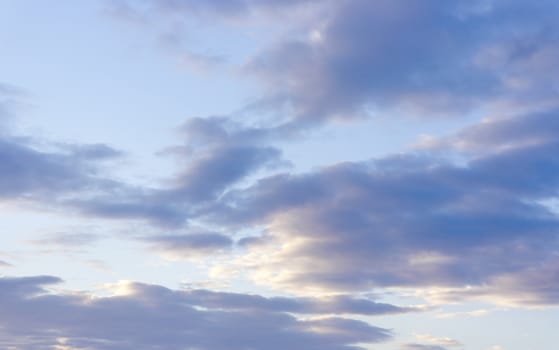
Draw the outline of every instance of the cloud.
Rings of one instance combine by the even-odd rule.
[[[55,294],[48,292],[47,287],[61,282],[57,277],[0,278],[0,305],[3,311],[0,317],[0,345],[7,348],[12,347],[40,349],[61,346],[72,348],[119,349],[142,348],[165,349],[183,349],[185,344],[203,350],[244,349],[248,348],[348,350],[361,348],[353,344],[378,342],[390,339],[391,335],[389,331],[369,325],[361,321],[335,317],[312,320],[303,320],[282,312],[270,312],[255,310],[220,310],[209,307],[202,309],[193,307],[180,291],[174,291],[163,287],[129,282],[116,285],[112,296],[94,297],[85,293],[73,294]]]
[[[0,127],[4,128],[6,126],[5,123],[11,119],[14,115],[15,110],[21,105],[23,98],[28,94],[23,90],[14,86],[0,82]],[[0,129],[0,133],[5,130]]]
[[[559,27],[554,19],[559,11],[557,4],[550,1],[529,4],[521,1],[453,1],[432,0],[426,1],[348,0],[338,2],[328,17],[316,21],[315,28],[307,38],[288,38],[274,44],[256,55],[246,67],[247,72],[256,76],[269,88],[267,98],[283,103],[270,103],[273,108],[286,108],[294,114],[290,121],[305,125],[333,119],[349,119],[366,114],[381,115],[385,113],[416,116],[461,117],[484,107],[514,105],[516,110],[557,101],[557,87],[549,75],[557,71],[556,59],[558,54],[556,40]]]
[[[172,259],[183,259],[194,258],[231,249],[233,245],[233,241],[230,237],[217,233],[207,232],[205,233],[193,233],[181,235],[163,235],[146,237],[142,240],[149,244],[150,249],[155,250]]]
[[[44,199],[50,196],[53,203],[61,195],[81,190],[93,190],[109,186],[111,181],[102,179],[96,176],[98,161],[121,156],[120,152],[104,144],[59,144],[47,143],[31,137],[14,136],[8,129],[0,131],[0,170],[3,176],[0,182],[0,199]],[[16,87],[0,83],[0,119],[13,117],[14,109],[20,105],[22,98],[27,95],[24,91]]]
[[[478,156],[491,153],[497,153],[516,148],[539,145],[551,142],[559,136],[559,122],[557,118],[558,109],[549,109],[541,112],[516,116],[508,116],[484,119],[481,123],[468,127],[452,135],[439,138],[428,138],[416,145],[420,149],[427,149],[439,151],[452,151],[473,156]]]
[[[379,303],[369,299],[359,298],[348,295],[342,295],[319,298],[309,298],[265,297],[255,295],[235,293],[216,292],[198,289],[185,292],[185,297],[191,304],[206,307],[223,309],[228,310],[257,310],[271,312],[286,312],[298,314],[310,314],[314,315],[327,314],[379,315],[384,315],[426,311],[421,307],[402,307],[384,303]]]
[[[86,145],[78,146],[72,151],[59,150],[45,151],[36,148],[26,139],[5,136],[0,139],[0,166],[3,176],[0,182],[0,197],[7,199],[24,198],[38,198],[72,192],[107,188],[114,184],[112,181],[96,177],[96,160],[106,157],[108,151],[112,154],[117,152],[104,145],[96,145],[92,146]]]
[[[438,345],[431,345],[412,343],[408,343],[410,344],[406,344],[401,347],[402,350],[447,350],[448,348]]]
[[[123,152],[117,150],[105,144],[98,143],[96,144],[58,144],[62,149],[66,149],[71,152],[73,156],[82,158],[90,160],[99,160],[119,158],[119,157],[123,156]]]
[[[208,211],[205,220],[233,227],[251,226],[261,228],[264,235],[241,241],[246,252],[237,264],[250,270],[257,282],[298,293],[307,291],[318,292],[369,290],[373,288],[451,288],[456,301],[479,292],[476,297],[516,296],[519,303],[558,303],[556,284],[551,276],[557,271],[556,256],[558,249],[559,219],[542,201],[557,197],[559,164],[557,160],[559,145],[554,137],[540,137],[539,128],[532,128],[513,146],[494,152],[477,153],[457,163],[433,153],[422,154],[410,153],[359,163],[343,163],[304,174],[287,174],[270,176],[245,189],[230,191],[212,213]],[[468,137],[478,137],[494,127],[490,122],[477,126],[478,133],[461,133],[463,143],[474,143]],[[503,139],[509,129],[510,142],[514,144],[517,119],[502,121]],[[523,142],[530,132],[540,141],[534,143]],[[542,116],[538,114],[533,117],[536,122]]]
[[[112,1],[108,11],[122,18],[163,23],[179,23],[185,19],[210,17],[216,22],[265,16],[275,23],[288,15],[295,28],[258,50],[243,67],[242,72],[261,81],[265,91],[257,104],[268,107],[274,113],[284,114],[284,120],[290,125],[307,126],[334,119],[348,120],[365,115],[408,115],[428,117],[463,117],[475,112],[502,109],[524,111],[556,104],[559,91],[553,78],[557,68],[559,27],[555,21],[559,8],[555,2],[548,0],[533,3],[499,0],[488,2],[463,0],[451,2],[440,0],[417,1],[357,0],[331,1],[275,1],[259,0],[217,1],[158,1],[147,0],[135,2]],[[220,55],[199,55],[208,48],[196,49],[188,48],[183,56],[186,63],[205,68],[221,61]],[[171,41],[181,42],[181,28],[166,29]]]
[[[186,143],[161,151],[161,155],[174,156],[180,169],[164,186],[157,188],[135,188],[121,185],[112,193],[108,191],[97,196],[81,200],[71,200],[68,204],[77,208],[85,214],[120,219],[147,219],[156,224],[175,227],[184,225],[192,217],[196,217],[200,211],[205,211],[207,206],[213,206],[218,198],[256,173],[270,170],[287,165],[281,156],[281,151],[267,143],[279,132],[273,129],[253,127],[242,125],[225,118],[215,117],[211,118],[191,118],[180,129]]]
[[[467,300],[482,301],[487,301],[508,306],[538,307],[546,305],[555,305],[559,303],[559,293],[557,292],[558,284],[554,277],[559,269],[559,261],[555,252],[553,257],[545,256],[539,266],[527,266],[517,272],[509,272],[493,277],[484,285],[458,289],[435,289],[426,293],[425,297],[437,302],[454,302]],[[551,243],[556,245],[556,241]]]
[[[0,268],[4,268],[11,267],[14,265],[9,264],[9,263],[2,260],[0,260]]]
[[[317,2],[317,0],[288,0],[280,2],[269,0],[211,0],[202,2],[193,0],[145,0],[132,3],[124,0],[114,0],[110,2],[107,10],[113,15],[127,19],[134,19],[150,13],[157,13],[176,17],[198,15],[205,15],[225,17],[244,17],[252,15],[256,13],[262,15],[263,12],[274,12],[299,7]]]
[[[451,347],[462,346],[462,344],[456,340],[451,338],[445,337],[444,338],[438,337],[428,334],[416,334],[416,337],[418,341],[423,342],[444,346]]]
[[[57,233],[55,234],[45,235],[41,238],[30,240],[29,243],[40,246],[68,247],[66,248],[76,247],[87,246],[95,243],[103,237],[97,234],[79,233]]]
[[[209,15],[218,24],[233,18],[245,20],[255,14],[276,23],[286,14],[295,27],[256,52],[240,70],[263,83],[264,93],[256,104],[275,114],[282,114],[286,124],[298,127],[314,125],[329,120],[348,120],[365,115],[461,118],[475,113],[502,110],[524,112],[557,104],[558,87],[553,78],[557,72],[559,26],[555,20],[559,12],[559,6],[552,0],[528,3],[519,0],[471,1],[462,0],[450,2],[442,0],[414,1],[363,0],[319,1],[314,0],[298,1],[239,0],[235,1],[160,1],[147,0],[138,2],[114,1],[110,3],[111,12],[122,18],[148,18],[157,23],[175,23],[188,18],[204,18]],[[200,50],[187,49],[184,56],[187,63],[204,67],[219,61],[219,55],[199,55]],[[170,29],[171,41],[180,41],[181,29]]]
[[[264,176],[250,186],[243,182],[258,172],[281,164],[280,152],[268,145],[278,130],[238,125],[224,118],[192,119],[183,128],[187,143],[166,151],[186,163],[168,188],[151,189],[116,187],[112,192],[66,203],[88,215],[131,219],[142,219],[169,226],[180,226],[193,220],[226,230],[243,228],[262,229],[263,235],[240,240],[239,245],[244,251],[236,265],[249,270],[255,281],[298,293],[332,293],[379,288],[410,288],[437,291],[425,296],[431,300],[454,301],[480,299],[512,304],[554,304],[558,301],[552,276],[557,270],[558,218],[545,202],[557,197],[559,163],[555,155],[559,152],[554,121],[556,109],[545,112],[498,119],[472,126],[440,140],[421,150],[360,163],[342,163],[307,173]],[[211,254],[231,248],[231,238],[220,234],[204,235],[158,235],[144,240],[151,248],[173,258],[183,258]],[[461,161],[455,163],[443,150],[458,152]]]
[[[481,309],[476,310],[460,312],[443,313],[436,315],[437,318],[446,319],[448,319],[460,317],[477,317],[484,316],[496,310]]]
[[[137,187],[129,187],[124,184],[121,184],[112,190],[100,192],[84,198],[71,198],[63,203],[69,209],[76,210],[83,215],[88,216],[119,220],[135,220],[148,221],[154,224],[162,226],[183,226],[190,215],[190,210],[185,206],[183,202],[175,201],[162,197],[160,189],[145,188]]]

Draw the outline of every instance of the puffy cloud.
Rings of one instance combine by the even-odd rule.
[[[527,110],[556,104],[558,89],[553,77],[557,70],[559,28],[555,20],[559,7],[554,1],[548,0],[532,3],[520,1],[452,1],[437,0],[419,1],[389,0],[295,1],[239,0],[235,1],[158,1],[146,0],[137,2],[113,1],[109,11],[122,18],[165,23],[174,23],[190,17],[210,15],[223,19],[243,18],[273,14],[270,18],[276,21],[286,13],[297,29],[282,33],[282,38],[259,50],[244,67],[243,72],[259,79],[268,90],[261,98],[259,106],[269,106],[275,115],[281,109],[286,120],[299,127],[333,119],[349,119],[369,114],[413,115],[455,117],[482,110],[506,108],[516,110]],[[201,55],[187,48],[184,60],[198,66],[206,66],[220,60],[218,55]],[[178,40],[181,31],[171,27],[169,36]]]
[[[208,214],[207,220],[236,226],[253,225],[262,227],[264,235],[241,241],[247,251],[238,263],[252,270],[257,281],[293,291],[350,291],[374,288],[450,288],[456,300],[473,296],[490,298],[497,301],[496,294],[521,303],[558,303],[553,275],[557,273],[556,255],[559,250],[559,218],[544,202],[557,196],[559,187],[557,154],[559,146],[554,137],[540,137],[539,128],[526,129],[524,137],[516,138],[518,119],[500,122],[502,135],[493,140],[498,143],[508,137],[515,147],[505,147],[499,151],[475,154],[459,164],[429,155],[406,154],[365,163],[345,163],[300,175],[278,175],[265,178],[249,188],[230,192],[215,212]],[[461,135],[464,143],[475,143],[467,138],[491,133],[492,122],[475,127],[476,133],[466,132]],[[539,142],[524,143],[530,132]],[[543,118],[538,114],[533,116],[533,123]]]
[[[296,122],[306,124],[336,118],[345,119],[372,112],[381,113],[388,110],[414,115],[461,116],[484,106],[516,105],[516,109],[556,102],[558,92],[556,84],[550,77],[556,72],[557,42],[559,31],[555,18],[559,10],[557,4],[551,1],[528,3],[520,1],[454,1],[432,0],[426,1],[348,0],[338,2],[330,16],[315,23],[314,34],[307,39],[289,38],[256,55],[247,67],[247,71],[262,79],[269,87],[269,98],[288,106]]]
[[[516,116],[506,116],[498,118],[488,118],[479,123],[461,130],[453,135],[439,138],[426,138],[417,145],[418,149],[425,149],[441,151],[452,151],[473,156],[500,152],[515,148],[540,145],[551,142],[559,136],[559,121],[557,117],[558,109],[549,109],[541,112]]]
[[[258,348],[281,349],[326,349],[339,350],[362,349],[356,343],[372,343],[387,340],[392,336],[388,330],[371,326],[361,321],[342,318],[327,318],[303,320],[283,312],[274,312],[259,310],[223,310],[209,306],[202,309],[193,306],[183,292],[170,290],[159,286],[134,283],[126,283],[116,286],[114,296],[96,297],[84,293],[76,294],[52,294],[44,288],[62,282],[57,278],[45,276],[22,278],[0,278],[0,307],[2,311],[0,318],[0,345],[6,348],[14,347],[30,349],[49,349],[64,346],[69,348],[122,349],[138,348],[151,349],[183,349],[185,344],[196,349],[212,350]]]

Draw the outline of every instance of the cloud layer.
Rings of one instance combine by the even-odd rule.
[[[256,56],[247,67],[248,71],[261,78],[269,87],[270,99],[281,99],[290,106],[296,122],[306,124],[332,119],[346,119],[365,114],[394,114],[430,117],[457,117],[485,106],[520,105],[524,108],[556,101],[558,92],[554,82],[547,78],[557,70],[555,62],[557,57],[556,42],[559,32],[555,19],[559,9],[556,3],[549,1],[528,4],[520,1],[446,1],[436,0],[422,1],[348,0],[337,2],[331,16],[318,23],[308,39],[287,39],[273,45]]]
[[[44,349],[62,348],[91,349],[183,349],[187,346],[203,350],[246,349],[268,348],[273,349],[325,349],[340,350],[361,349],[355,343],[372,343],[390,339],[391,332],[360,321],[336,317],[302,320],[284,312],[289,300],[282,300],[273,308],[248,305],[239,306],[238,300],[244,296],[220,295],[222,301],[237,300],[232,304],[227,302],[216,305],[216,298],[207,299],[209,293],[173,291],[159,286],[134,283],[125,283],[114,286],[114,295],[106,297],[96,297],[85,294],[54,294],[47,292],[45,288],[61,282],[58,278],[46,276],[11,278],[0,278],[0,345],[5,348]]]
[[[233,226],[260,225],[268,232],[261,237],[243,241],[248,253],[241,263],[255,271],[256,280],[291,290],[301,290],[301,286],[337,291],[389,287],[395,288],[416,287],[467,288],[480,287],[464,294],[482,292],[485,288],[504,296],[522,291],[531,295],[530,302],[555,303],[559,300],[547,291],[553,288],[557,257],[559,220],[546,202],[557,197],[559,164],[556,155],[559,150],[555,136],[558,131],[549,123],[539,123],[546,118],[557,118],[557,111],[481,124],[458,135],[460,145],[492,143],[486,147],[490,152],[475,152],[457,164],[444,153],[409,153],[375,160],[369,163],[343,163],[306,174],[294,175],[277,175],[262,179],[254,186],[231,193],[228,202],[210,216],[210,220],[220,220]],[[549,278],[549,283],[531,283],[525,278],[537,278],[541,274],[541,279]],[[519,128],[524,123],[546,127]],[[499,132],[500,137],[482,138]],[[499,147],[506,138],[508,147]]]

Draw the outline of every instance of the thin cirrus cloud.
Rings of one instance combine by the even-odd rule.
[[[415,336],[417,340],[426,343],[430,343],[436,345],[452,347],[461,347],[462,345],[460,342],[455,339],[450,338],[446,337],[437,337],[430,334],[416,334]]]
[[[59,278],[47,276],[20,278],[0,278],[0,305],[3,311],[0,317],[0,345],[7,348],[14,347],[30,349],[57,348],[55,347],[118,349],[142,348],[183,349],[185,344],[204,350],[221,350],[234,348],[307,349],[357,350],[362,348],[354,344],[384,341],[391,338],[391,332],[360,321],[337,317],[324,318],[313,320],[303,320],[281,311],[250,309],[224,309],[198,302],[191,303],[192,294],[175,291],[159,286],[134,283],[126,283],[118,286],[116,295],[105,297],[96,297],[80,294],[51,294],[44,288],[61,283]],[[204,310],[193,307],[200,304],[205,305]]]
[[[103,238],[101,235],[84,233],[55,233],[45,235],[40,238],[34,239],[27,242],[33,245],[41,247],[68,248],[78,248],[92,245],[96,243]]]
[[[449,348],[438,345],[421,344],[415,343],[408,343],[410,344],[405,344],[399,349],[404,350],[448,350]]]
[[[285,11],[305,5],[319,2],[316,0],[289,0],[280,2],[271,0],[211,0],[207,1],[183,0],[145,0],[134,2],[123,0],[111,0],[107,6],[107,12],[115,16],[125,19],[136,19],[149,17],[154,13],[175,17],[198,15],[220,16],[226,18],[232,17],[237,18],[246,17],[255,13]]]
[[[6,121],[10,119],[13,115],[18,106],[22,105],[22,99],[26,96],[26,92],[18,87],[1,82],[0,83],[0,127],[4,128]]]

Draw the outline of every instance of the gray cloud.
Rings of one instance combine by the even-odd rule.
[[[282,114],[288,125],[307,126],[331,119],[351,119],[361,115],[376,114],[449,117],[462,117],[473,111],[501,109],[520,111],[556,104],[559,91],[553,78],[557,73],[559,27],[556,22],[559,6],[552,0],[533,2],[497,0],[492,2],[462,0],[451,2],[442,0],[414,1],[361,0],[319,1],[314,0],[298,1],[241,0],[235,1],[146,1],[137,2],[113,1],[110,7],[117,16],[125,18],[147,18],[164,23],[186,18],[208,15],[223,19],[248,17],[252,14],[272,14],[271,19],[282,18],[281,13],[286,13],[298,29],[284,34],[282,38],[255,54],[244,67],[243,72],[259,79],[268,89],[256,105],[267,106],[275,114]],[[198,60],[195,54],[190,61],[207,63],[206,59]],[[180,37],[180,33],[172,33],[170,37]]]
[[[494,139],[497,144],[508,138],[512,146],[494,152],[478,153],[459,165],[431,154],[408,154],[380,159],[369,163],[344,163],[301,175],[278,175],[262,179],[247,189],[230,192],[216,211],[208,213],[208,220],[241,227],[247,224],[264,227],[267,231],[262,237],[243,240],[243,245],[249,251],[243,264],[258,273],[260,282],[295,291],[313,288],[342,291],[388,287],[434,287],[454,288],[473,287],[472,292],[488,296],[521,293],[527,303],[557,303],[554,278],[548,283],[527,283],[525,288],[519,289],[521,279],[547,276],[557,271],[554,258],[559,248],[559,218],[543,201],[558,197],[559,143],[553,137],[540,137],[540,128],[524,129],[525,136],[518,139],[518,123],[529,123],[521,118],[533,118],[532,123],[540,122],[543,115],[537,114],[500,122],[501,136]],[[474,128],[479,132],[463,132],[461,141],[475,143],[469,137],[491,134],[495,124],[486,123]],[[538,143],[526,143],[529,134],[538,139]],[[555,124],[545,124],[549,130]]]
[[[148,219],[155,223],[170,226],[181,226],[206,207],[213,204],[223,194],[259,171],[265,171],[286,165],[279,150],[266,144],[275,134],[282,132],[271,129],[242,126],[226,118],[192,118],[181,127],[182,135],[186,140],[185,144],[169,148],[161,154],[175,156],[180,168],[179,173],[172,178],[165,187],[153,189],[118,187],[114,193],[105,194],[84,200],[74,200],[69,204],[78,207],[85,214],[116,218]]]
[[[122,156],[121,152],[105,144],[85,144],[48,142],[32,137],[14,135],[9,128],[0,129],[0,171],[2,175],[0,182],[0,200],[11,200],[24,199],[48,204],[53,207],[59,207],[62,202],[74,196],[86,197],[94,193],[110,191],[123,185],[104,176],[99,176],[101,166],[105,164],[101,161],[107,161]],[[27,94],[21,89],[0,83],[0,118],[13,116],[13,112]]]
[[[208,232],[206,233],[193,233],[181,235],[164,235],[147,237],[142,240],[149,244],[150,248],[169,256],[178,259],[184,258],[197,257],[201,255],[205,255],[231,249],[233,245],[233,241],[230,237],[217,233]]]
[[[123,153],[107,145],[97,143],[99,144],[63,144],[59,145],[62,149],[67,148],[74,156],[79,157],[90,160],[97,160],[112,159],[117,158],[123,156]]]
[[[3,311],[0,317],[0,344],[4,347],[16,347],[28,349],[49,349],[57,345],[77,348],[118,349],[142,348],[147,349],[183,349],[185,344],[203,350],[245,349],[250,348],[340,350],[360,349],[355,343],[372,343],[387,340],[392,336],[389,331],[369,325],[363,322],[344,318],[331,318],[312,320],[301,320],[285,313],[249,310],[224,311],[211,308],[199,309],[191,306],[179,291],[173,291],[159,286],[130,283],[119,287],[126,292],[109,297],[92,297],[82,294],[65,295],[49,293],[44,287],[61,282],[55,277],[32,277],[28,278],[0,278],[0,306]]]
[[[2,137],[0,141],[0,159],[1,163],[0,170],[3,176],[0,182],[0,197],[8,198],[27,197],[42,197],[49,195],[67,193],[80,190],[89,190],[109,188],[114,182],[96,177],[96,164],[95,160],[99,158],[98,152],[81,152],[82,148],[92,150],[90,146],[80,146],[80,150],[76,152],[67,152],[63,150],[45,151],[38,150],[25,139],[9,137]],[[107,146],[95,145],[94,148],[103,152],[116,152]]]
[[[441,151],[449,151],[476,156],[492,153],[496,153],[519,147],[534,146],[551,142],[559,137],[559,121],[557,117],[557,109],[549,109],[542,112],[512,117],[503,117],[483,120],[483,122],[464,129],[453,135],[440,138],[428,138],[419,144],[417,148]]]
[[[421,1],[349,0],[340,2],[330,17],[317,24],[314,36],[310,39],[287,39],[256,55],[246,68],[269,86],[269,99],[280,100],[294,113],[294,121],[305,124],[331,119],[346,119],[374,111],[378,114],[389,110],[412,115],[462,116],[467,112],[489,104],[530,106],[556,101],[558,91],[555,83],[548,77],[557,71],[556,59],[559,53],[556,43],[559,32],[555,19],[558,12],[557,3],[550,1],[531,3],[516,1],[495,1],[488,3],[465,1],[452,2],[437,0]],[[274,102],[272,108],[282,107]]]
[[[183,226],[190,216],[190,209],[181,201],[173,201],[169,198],[164,198],[161,194],[161,190],[157,189],[149,189],[134,187],[128,187],[124,185],[116,188],[112,191],[105,191],[89,197],[81,199],[73,198],[63,203],[69,208],[77,210],[83,215],[119,220],[146,220],[158,225],[165,226]]]
[[[334,296],[319,298],[298,298],[276,297],[265,298],[261,296],[236,293],[215,292],[206,290],[192,290],[185,292],[184,296],[191,304],[206,307],[236,310],[256,310],[272,312],[286,312],[298,314],[344,314],[367,315],[381,315],[396,314],[425,311],[427,309],[420,307],[401,307],[390,304],[376,302],[370,299],[358,298],[347,295]]]

